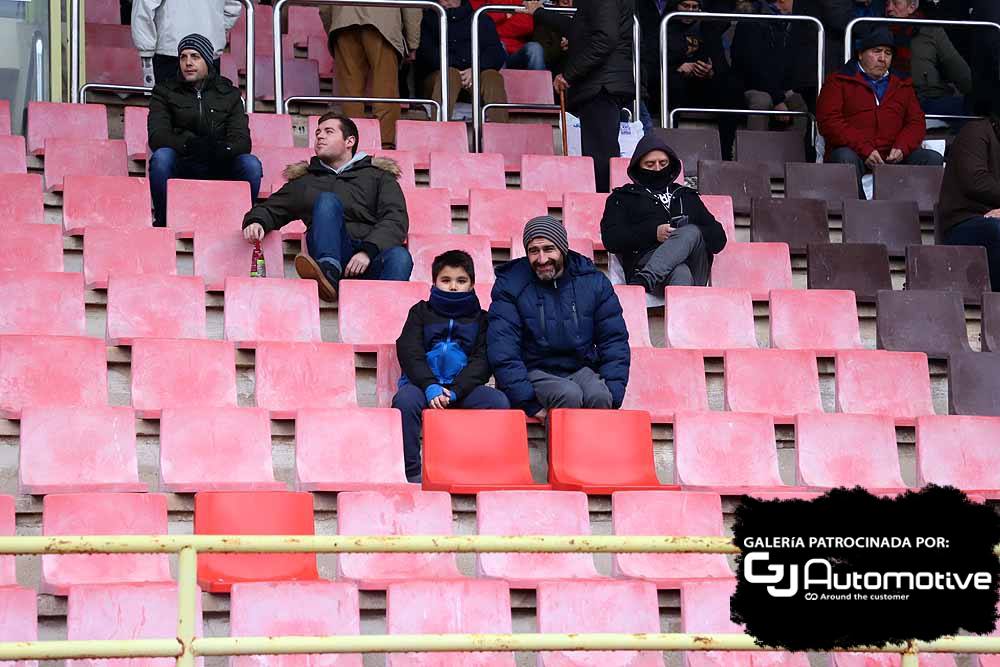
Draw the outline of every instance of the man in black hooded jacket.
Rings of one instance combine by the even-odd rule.
[[[675,153],[655,132],[645,135],[636,148],[627,172],[633,183],[615,189],[608,198],[601,224],[602,241],[608,252],[617,254],[623,266],[628,284],[642,285],[648,293],[661,292],[664,286],[704,286],[708,284],[712,257],[724,248],[727,240],[724,229],[704,205],[695,189],[674,182],[683,166]]]

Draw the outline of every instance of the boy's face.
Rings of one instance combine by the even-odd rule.
[[[466,270],[460,267],[445,266],[440,271],[434,283],[435,287],[443,291],[456,292],[468,292],[473,290],[474,284]]]

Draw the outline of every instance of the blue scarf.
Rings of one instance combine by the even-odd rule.
[[[476,315],[482,309],[477,295],[473,290],[466,292],[453,292],[441,290],[436,287],[432,286],[428,304],[437,314],[450,319],[457,319]]]
[[[859,62],[858,64],[858,68],[865,80],[872,89],[879,103],[881,103],[887,91],[890,80],[890,76],[888,71],[883,77],[877,79],[869,75],[864,71]]]

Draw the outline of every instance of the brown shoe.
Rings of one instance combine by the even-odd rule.
[[[299,276],[304,279],[315,280],[318,284],[318,292],[321,299],[328,302],[333,302],[337,301],[338,295],[335,286],[331,283],[322,270],[319,264],[310,256],[303,254],[298,254],[295,258],[294,265]]]

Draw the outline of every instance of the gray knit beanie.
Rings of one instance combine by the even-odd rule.
[[[195,50],[203,59],[211,71],[215,58],[215,49],[210,40],[202,35],[196,33],[192,33],[181,39],[178,43],[178,56],[179,58],[183,50],[190,49]]]
[[[529,243],[533,240],[540,237],[549,240],[560,250],[564,257],[568,256],[569,246],[566,230],[562,222],[551,216],[546,215],[533,218],[526,223],[523,233],[523,244],[526,250]]]

